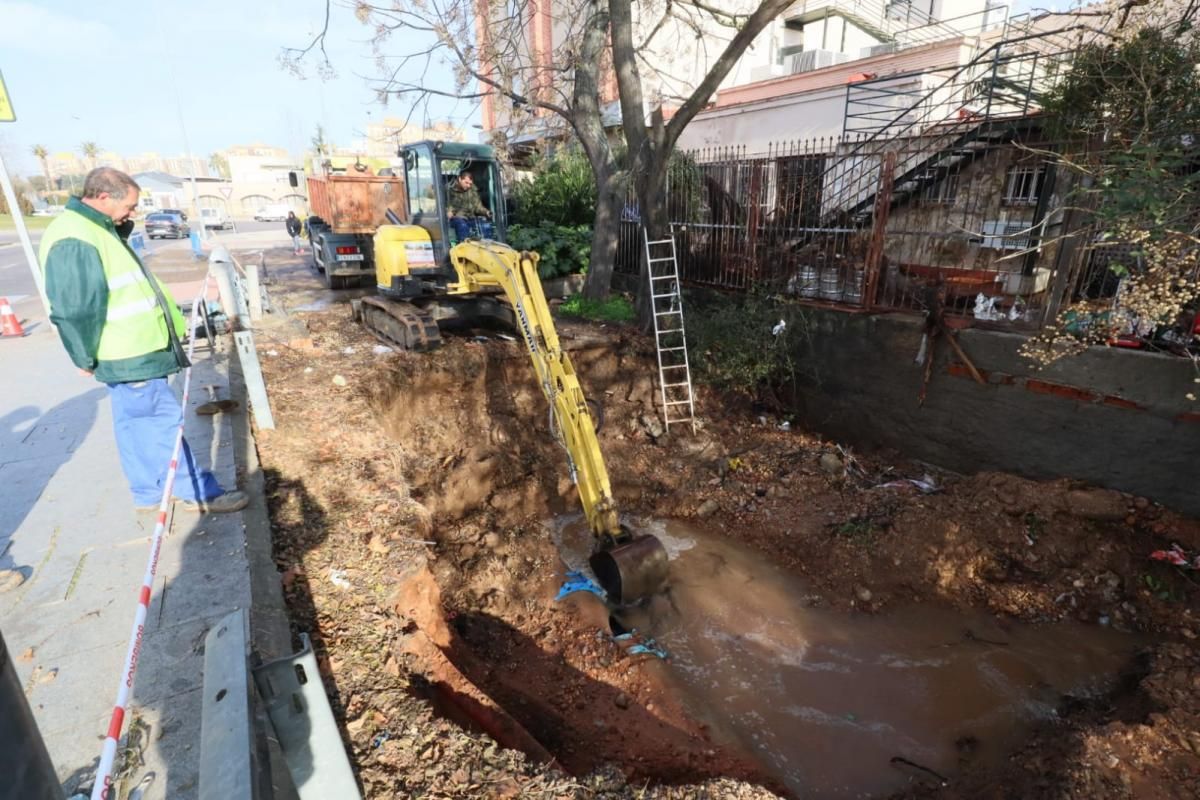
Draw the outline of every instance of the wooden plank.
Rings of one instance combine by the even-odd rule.
[[[876,199],[873,220],[872,236],[869,244],[864,267],[865,272],[863,290],[861,301],[865,308],[872,308],[876,303],[878,291],[880,266],[882,260],[886,229],[891,208],[897,155],[895,151],[885,152]]]

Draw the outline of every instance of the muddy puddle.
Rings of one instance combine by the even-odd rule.
[[[690,713],[753,753],[798,796],[839,798],[882,797],[915,781],[936,784],[964,771],[998,762],[1016,747],[1034,723],[1054,719],[1065,697],[1086,698],[1111,689],[1143,643],[1138,638],[1095,626],[1060,624],[1038,626],[1003,623],[990,616],[928,607],[900,608],[871,616],[823,610],[801,581],[775,568],[756,553],[673,520],[643,528],[660,536],[671,556],[671,588],[644,608],[622,610],[616,617],[621,625],[653,638],[669,653],[670,675]],[[564,562],[577,569],[586,561],[588,534],[580,521],[573,520],[557,526]]]

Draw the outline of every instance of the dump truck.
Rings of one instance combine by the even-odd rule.
[[[367,164],[358,164],[362,168],[342,174],[328,173],[307,176],[310,215],[306,221],[307,237],[311,245],[312,263],[330,289],[338,289],[374,280],[376,270],[374,258],[373,235],[388,216],[389,211],[400,218],[408,218],[404,179],[398,176],[377,173]]]

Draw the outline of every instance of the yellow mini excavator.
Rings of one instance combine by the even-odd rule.
[[[500,172],[491,147],[447,142],[422,142],[402,147],[408,220],[388,210],[389,225],[380,226],[373,239],[378,294],[355,302],[355,314],[372,333],[399,348],[424,350],[440,344],[439,323],[499,320],[512,325],[525,342],[538,382],[550,405],[550,432],[566,451],[569,472],[578,489],[586,518],[596,543],[590,563],[601,586],[617,604],[633,603],[660,590],[666,581],[669,561],[662,543],[653,535],[639,535],[621,524],[589,407],[570,359],[561,347],[537,270],[538,254],[517,251],[505,243],[506,215]],[[461,194],[466,183],[472,183],[480,203],[464,203]],[[473,206],[475,213],[470,219],[458,215],[464,206]]]

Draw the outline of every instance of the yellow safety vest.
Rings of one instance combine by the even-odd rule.
[[[40,260],[44,271],[47,257],[54,244],[65,239],[76,239],[95,247],[99,254],[108,287],[108,306],[96,356],[98,360],[109,361],[134,357],[164,350],[170,343],[165,318],[150,280],[154,281],[161,291],[170,309],[171,322],[178,338],[184,337],[186,326],[181,311],[163,284],[145,270],[130,249],[116,234],[75,211],[68,209],[47,229],[40,244]]]

